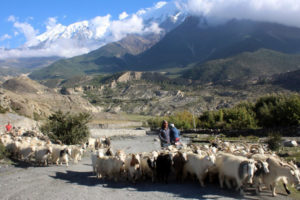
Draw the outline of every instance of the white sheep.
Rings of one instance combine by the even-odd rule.
[[[187,157],[187,161],[183,169],[183,177],[184,179],[187,175],[187,173],[189,173],[193,175],[195,174],[197,177],[202,187],[204,187],[204,176],[209,168],[213,166],[215,163],[215,156],[213,155],[201,156],[196,154],[188,153],[186,157]]]
[[[50,146],[43,146],[41,147],[37,147],[35,151],[35,160],[37,164],[44,164],[44,166],[48,165],[48,160],[49,160],[52,153],[52,147]]]
[[[286,189],[288,193],[289,193],[285,185],[288,181],[293,184],[300,184],[300,182],[299,171],[297,167],[284,163],[280,162],[277,158],[271,157],[267,159],[267,161],[269,165],[269,173],[263,175],[262,177],[262,181],[265,185],[271,189],[273,197],[274,196],[276,196],[276,186],[280,180],[283,180]],[[257,188],[257,193],[259,189],[260,188]]]
[[[247,159],[247,158],[226,153],[218,153],[218,154],[216,158],[216,165],[218,169],[219,175],[219,179],[220,187],[223,188],[224,178],[226,182],[226,185],[230,188],[229,179],[231,179],[235,180],[236,184],[236,190],[240,190],[240,193],[243,194],[242,184],[246,182],[252,184],[253,180],[254,173],[256,169],[255,165],[255,161],[252,159]]]
[[[103,177],[103,178],[107,177],[110,179],[115,178],[113,179],[117,182],[119,178],[121,173],[122,173],[123,169],[124,162],[122,161],[118,158],[111,156],[103,156],[105,157],[97,158],[96,163],[96,171],[95,169],[98,178]]]
[[[137,154],[130,154],[126,157],[125,162],[125,170],[127,173],[127,179],[129,179],[134,183],[138,180],[141,174],[140,167],[140,156]]]

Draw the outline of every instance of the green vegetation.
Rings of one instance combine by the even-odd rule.
[[[279,150],[280,146],[281,146],[282,140],[281,135],[278,133],[274,133],[270,134],[266,142],[268,145],[269,149],[273,150],[271,151],[275,151]]]
[[[261,49],[254,52],[245,52],[229,58],[210,61],[205,63],[195,64],[194,68],[184,71],[182,77],[190,79],[197,80],[203,83],[214,82],[212,83],[229,84],[237,84],[246,83],[252,80],[258,79],[258,77],[264,76],[268,76],[284,72],[291,71],[299,69],[298,64],[296,64],[300,62],[300,55],[290,55],[277,52],[265,49]]]
[[[169,124],[174,123],[177,128],[182,129],[186,129],[184,130],[196,128],[199,123],[199,121],[193,114],[188,111],[181,111],[183,112],[178,112],[173,115],[169,116],[160,117],[152,118],[147,121],[150,128],[155,129],[160,128],[163,120],[167,120]],[[194,126],[195,124],[195,128]]]
[[[255,129],[261,127],[267,128],[274,127],[287,127],[296,125],[300,125],[300,96],[298,95],[285,96],[281,95],[272,95],[260,98],[255,104],[247,103],[241,103],[236,106],[232,108],[226,109],[222,109],[218,111],[209,111],[205,112],[199,117],[200,121],[200,127],[205,128],[237,129]]]
[[[220,129],[233,130],[254,129],[263,128],[286,127],[300,125],[300,95],[294,95],[286,96],[280,95],[272,95],[268,96],[262,97],[255,103],[244,102],[237,105],[232,108],[222,109],[215,111],[207,111],[202,114],[195,120],[193,119],[193,115],[187,111],[177,113],[173,115],[169,116],[152,118],[148,120],[149,127],[156,128],[160,127],[162,120],[165,119],[175,124],[182,129],[189,129],[193,128],[195,122],[196,128]]]
[[[5,113],[9,110],[7,108],[3,108],[0,104],[0,113],[4,114]]]
[[[87,113],[72,114],[68,113],[62,113],[62,111],[57,111],[49,117],[46,123],[41,127],[41,131],[45,134],[48,135],[51,140],[54,141],[60,140],[62,143],[70,145],[71,144],[78,144],[85,141],[89,136],[90,135],[89,130],[87,126],[87,123],[91,120],[91,116]]]
[[[9,154],[8,153],[6,150],[5,146],[1,143],[0,144],[0,160],[1,160],[8,157]]]

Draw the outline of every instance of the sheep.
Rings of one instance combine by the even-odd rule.
[[[73,145],[74,146],[69,147],[71,148],[71,158],[72,158],[74,163],[78,163],[78,160],[81,160],[81,157],[83,153],[83,149],[81,147]]]
[[[292,183],[296,184],[300,184],[299,170],[294,166],[288,165],[290,164],[285,164],[281,162],[278,159],[271,157],[266,160],[269,165],[269,170],[270,172],[266,174],[263,174],[262,179],[262,183],[263,183],[268,187],[270,188],[272,192],[272,196],[276,197],[276,186],[279,181],[282,180],[284,181],[284,185],[286,190],[288,194],[290,193],[287,188],[286,185],[287,180]],[[257,186],[257,192],[259,192],[259,188]]]
[[[151,177],[153,183],[155,180],[155,171],[156,159],[158,155],[159,154],[155,151],[154,151],[150,153],[143,153],[140,155],[141,161],[140,159],[141,172],[144,179],[148,178],[146,177]]]
[[[105,149],[100,149],[95,152],[91,154],[91,158],[92,162],[93,171],[96,175],[97,162],[97,159],[100,158],[104,157],[105,155]]]
[[[187,155],[188,154],[184,153],[181,152],[179,150],[173,158],[173,167],[175,171],[176,179],[177,181],[182,182],[183,174],[184,165],[186,164],[187,160]]]
[[[71,148],[67,147],[68,146],[53,145],[53,149],[51,157],[52,157],[52,162],[57,164],[55,165],[58,165],[60,163],[61,166],[64,161],[66,164],[67,167],[68,165],[69,158],[67,157],[71,156]]]
[[[89,138],[87,144],[88,148],[93,149],[95,149],[95,145],[96,139],[94,138]]]
[[[219,153],[217,156],[216,160],[216,164],[218,169],[219,175],[219,179],[220,187],[223,188],[224,178],[225,177],[226,177],[225,181],[227,186],[230,187],[229,180],[230,179],[232,179],[236,181],[236,191],[240,190],[240,193],[243,194],[243,190],[242,186],[245,181],[248,183],[252,184],[253,180],[254,173],[256,169],[254,160],[245,158],[246,157],[236,156],[231,154],[225,153]]]
[[[36,147],[28,144],[23,144],[23,145],[19,147],[19,154],[20,158],[25,160],[30,161],[30,160],[33,155],[35,151]]]
[[[125,162],[125,169],[127,173],[127,179],[130,179],[134,184],[138,180],[141,174],[140,169],[140,156],[137,154],[130,154],[126,157]]]
[[[44,166],[47,166],[48,164],[48,158],[49,160],[52,153],[52,147],[50,146],[44,146],[42,147],[37,147],[35,151],[35,158],[36,164],[44,164]]]
[[[107,177],[110,179],[115,178],[113,179],[117,182],[119,178],[121,173],[122,173],[123,169],[124,162],[122,161],[118,158],[110,156],[104,156],[102,157],[97,159],[96,164],[96,170],[97,176],[98,178],[103,177]]]
[[[171,170],[172,164],[172,154],[168,153],[161,152],[158,156],[156,160],[156,175],[158,180],[161,181],[165,181],[163,182],[168,183],[168,178]]]
[[[187,161],[183,169],[183,178],[186,178],[188,172],[189,173],[192,175],[196,175],[199,181],[201,186],[203,187],[205,186],[204,181],[205,174],[208,170],[210,167],[214,166],[215,162],[215,158],[216,159],[214,155],[201,156],[196,154],[192,154],[190,153],[188,154],[187,155]]]
[[[64,161],[66,164],[66,166],[68,166],[69,158],[70,155],[71,157],[72,152],[71,148],[66,147],[65,149],[64,147],[64,149],[60,151],[60,155],[59,162],[60,160],[60,164],[61,166]]]
[[[116,151],[115,156],[124,162],[125,162],[126,157],[126,153],[122,150],[117,150],[117,153]]]

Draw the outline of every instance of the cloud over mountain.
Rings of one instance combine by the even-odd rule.
[[[234,18],[239,19],[246,19],[262,21],[273,22],[282,23],[280,24],[295,26],[300,27],[300,21],[298,20],[300,17],[300,0],[235,0],[178,0],[177,3],[180,8],[191,14],[205,16],[209,18],[222,21]]]

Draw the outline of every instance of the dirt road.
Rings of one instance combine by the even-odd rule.
[[[161,200],[174,199],[290,199],[285,195],[279,194],[278,198],[271,198],[269,192],[264,192],[259,196],[253,195],[254,191],[248,191],[246,196],[242,197],[232,190],[221,190],[217,184],[209,185],[205,188],[201,188],[198,182],[186,182],[183,184],[179,184],[172,180],[167,184],[158,183],[154,184],[149,181],[141,182],[134,185],[124,180],[117,183],[110,181],[98,180],[92,173],[90,156],[86,156],[78,165],[72,164],[68,167],[62,166],[38,167],[29,166],[22,164],[18,164],[6,167],[2,165],[0,169],[0,200],[14,200],[18,199],[23,200],[53,200],[60,199],[67,200],[104,199],[115,200],[128,199],[135,200],[150,199],[152,200],[157,199]],[[147,137],[129,138],[116,138],[111,141],[114,149],[123,149],[127,152],[135,152],[150,151],[159,148],[159,143],[154,141],[154,136],[145,136]]]

